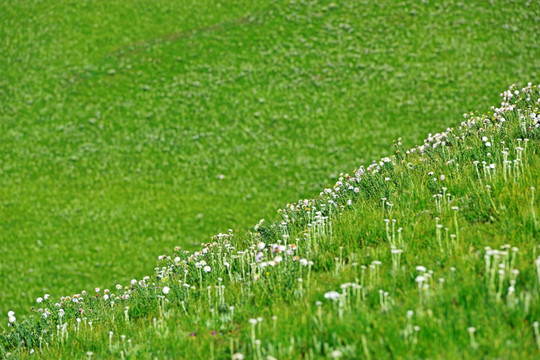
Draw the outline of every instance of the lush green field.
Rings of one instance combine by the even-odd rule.
[[[356,359],[467,358],[534,359],[540,354],[540,229],[538,190],[540,183],[540,86],[530,84],[523,89],[509,88],[501,105],[481,116],[466,115],[460,126],[429,137],[422,145],[409,150],[398,140],[395,155],[340,176],[336,184],[313,199],[300,200],[279,211],[280,219],[274,222],[260,221],[249,234],[220,234],[194,252],[177,248],[160,258],[153,274],[110,289],[93,289],[65,297],[39,297],[35,314],[23,320],[10,311],[8,332],[0,336],[0,356],[26,358],[35,353],[44,358],[133,359]]]
[[[271,2],[265,1],[141,1],[3,1],[0,10],[0,312],[28,313],[37,296],[78,292],[98,286],[105,288],[151,272],[156,256],[178,245],[190,248],[229,228],[244,229],[263,218],[274,218],[274,208],[299,197],[313,197],[342,171],[389,153],[391,140],[403,135],[408,146],[419,142],[430,132],[456,124],[459,114],[472,109],[486,110],[497,101],[497,94],[511,83],[537,79],[540,66],[538,28],[540,8],[535,2],[387,1],[372,2],[348,1]]]

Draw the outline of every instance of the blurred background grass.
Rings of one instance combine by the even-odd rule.
[[[245,229],[263,218],[271,218],[277,207],[302,197],[313,197],[341,171],[350,171],[359,165],[390,153],[392,140],[402,135],[411,147],[429,134],[459,123],[463,111],[484,110],[498,103],[498,94],[510,84],[538,80],[540,4],[532,1],[377,1],[230,1],[221,3],[207,0],[147,1],[40,1],[0,2],[0,296],[0,311],[27,311],[35,298],[49,292],[59,295],[108,286],[150,273],[156,257],[178,245],[190,248],[229,228]]]

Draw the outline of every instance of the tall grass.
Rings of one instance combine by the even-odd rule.
[[[212,243],[202,243],[200,251],[190,252],[177,247],[172,254],[160,256],[154,274],[111,289],[95,289],[59,298],[47,295],[38,298],[34,314],[21,320],[14,313],[7,314],[8,328],[0,337],[0,356],[24,358],[36,353],[45,358],[199,358],[204,359],[369,358],[532,358],[539,355],[540,269],[538,198],[534,190],[539,187],[540,88],[531,84],[521,90],[513,86],[502,94],[502,103],[483,115],[465,114],[460,125],[429,136],[422,145],[408,150],[399,138],[395,143],[395,154],[339,177],[338,182],[313,199],[301,199],[279,210],[281,220],[274,222],[260,221],[252,231],[237,234],[232,231],[214,236]]]

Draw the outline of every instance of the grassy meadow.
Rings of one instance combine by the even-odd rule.
[[[312,199],[301,199],[278,211],[281,219],[271,222],[260,220],[248,234],[220,233],[193,252],[178,247],[159,258],[153,274],[105,289],[96,288],[59,298],[48,294],[38,298],[34,314],[21,320],[16,312],[8,312],[8,330],[0,338],[0,354],[7,358],[28,358],[37,354],[44,359],[72,358],[149,359],[350,359],[423,358],[466,359],[470,358],[533,359],[540,353],[540,281],[539,204],[537,191],[540,181],[540,86],[530,84],[521,90],[513,86],[505,92],[502,104],[484,115],[465,114],[459,127],[429,136],[422,145],[408,150],[399,139],[395,144],[395,155],[339,176],[337,182]]]
[[[415,145],[429,133],[455,124],[455,118],[466,110],[485,110],[497,101],[498,93],[510,84],[539,77],[538,7],[532,2],[403,2],[315,1],[306,2],[230,1],[180,1],[11,1],[0,4],[0,152],[0,290],[0,311],[28,311],[30,303],[43,292],[69,293],[91,286],[107,286],[149,272],[156,255],[176,245],[191,247],[228,228],[243,230],[262,218],[272,218],[276,208],[296,197],[313,197],[320,188],[335,181],[336,174],[389,153],[392,140],[402,135],[408,145]]]
[[[339,174],[393,153],[392,141],[400,136],[403,150],[421,143],[429,134],[459,125],[465,112],[476,110],[483,115],[500,102],[499,93],[515,82],[521,88],[538,79],[540,66],[539,5],[532,1],[247,1],[63,1],[0,1],[0,315],[14,310],[18,321],[35,314],[37,298],[50,293],[55,314],[24,329],[52,329],[39,346],[42,356],[83,358],[88,350],[100,357],[173,357],[182,349],[199,358],[226,358],[230,348],[247,356],[287,358],[329,356],[335,347],[344,356],[406,356],[415,336],[427,336],[415,350],[418,357],[437,357],[443,349],[460,358],[459,347],[471,340],[460,332],[475,323],[492,326],[488,319],[465,319],[486,304],[474,301],[485,289],[472,290],[478,281],[461,273],[467,284],[452,282],[443,291],[457,291],[456,314],[440,321],[438,333],[433,327],[440,314],[423,316],[427,329],[409,336],[407,347],[390,335],[391,316],[373,328],[374,317],[337,306],[322,314],[313,339],[312,316],[318,316],[315,300],[340,278],[355,284],[361,270],[333,262],[368,264],[371,258],[390,266],[381,214],[375,205],[355,205],[333,220],[333,241],[304,257],[313,263],[313,289],[300,296],[262,285],[253,287],[244,277],[256,275],[247,259],[242,275],[222,274],[236,292],[224,295],[227,306],[248,302],[235,318],[209,300],[193,279],[196,315],[178,305],[186,294],[176,291],[167,306],[158,291],[125,300],[130,320],[124,324],[124,310],[90,307],[97,328],[74,331],[69,322],[69,347],[61,326],[57,334],[59,296],[109,288],[121,297],[114,286],[152,274],[158,255],[171,253],[177,245],[192,253],[218,233],[234,234],[231,244],[239,249],[258,243],[255,232],[276,244],[281,233],[254,231],[252,226],[263,217],[269,225],[281,217],[275,210],[302,197],[312,199],[339,179]],[[524,231],[516,217],[503,218],[497,200],[514,216],[527,210],[538,169],[531,135],[529,173],[515,180],[522,186],[502,193],[501,199],[490,199],[469,181],[451,192],[458,201],[474,204],[474,211],[460,215],[471,238],[457,244],[453,253],[433,253],[433,220],[424,218],[433,205],[424,192],[442,192],[423,176],[405,177],[383,197],[405,195],[391,200],[399,211],[385,216],[400,222],[411,240],[419,238],[417,259],[406,250],[405,270],[395,276],[410,278],[415,264],[446,271],[460,263],[477,275],[481,269],[470,260],[483,246],[518,245],[529,263],[536,253],[535,228]],[[501,328],[484,335],[484,339],[506,338],[495,347],[479,340],[479,351],[509,358],[520,344],[524,355],[532,355],[534,338],[530,323],[538,319],[538,307],[519,313],[521,336],[507,330],[508,319],[501,318]],[[380,285],[398,301],[410,289],[396,285],[396,278],[383,272]],[[251,344],[250,318],[265,317],[255,327],[257,338],[276,337],[274,343]],[[522,284],[537,305],[532,264],[528,265]],[[287,325],[273,322],[283,333],[271,333],[272,316],[289,317],[306,308],[310,309]],[[307,270],[296,269],[285,277],[294,291]],[[0,338],[0,356],[15,351],[14,338]],[[362,306],[372,307],[379,293],[370,287]],[[502,300],[484,299],[498,304],[480,316],[498,316]],[[456,310],[449,305],[432,305],[431,311],[449,314]],[[481,157],[460,149],[456,163]],[[301,239],[309,221],[288,232]],[[205,318],[204,307],[230,319]],[[117,339],[123,331],[133,342],[135,350]],[[445,338],[449,325],[455,338]],[[374,346],[377,336],[390,336]],[[469,172],[455,179],[472,179]],[[215,284],[219,275],[203,282]],[[513,134],[500,134],[515,142]],[[441,342],[431,349],[424,344]]]

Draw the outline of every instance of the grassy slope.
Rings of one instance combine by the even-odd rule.
[[[126,5],[124,1],[61,1],[3,2],[0,11],[0,39],[6,46],[0,47],[0,227],[0,311],[27,311],[31,301],[46,292],[69,293],[98,284],[105,287],[148,272],[147,263],[176,243],[189,247],[228,227],[245,228],[262,217],[269,218],[276,207],[292,198],[312,196],[339,169],[348,169],[388,152],[390,140],[406,134],[409,146],[422,140],[430,129],[447,127],[464,109],[485,109],[496,100],[497,91],[513,82],[537,78],[539,65],[537,27],[540,9],[534,3],[497,1],[491,3],[454,1],[420,3],[416,1],[340,2],[336,8],[327,0],[308,2],[228,1],[216,9],[214,1],[139,1]]]
[[[83,302],[75,305],[71,299],[63,299],[65,332],[55,330],[59,314],[52,298],[43,305],[52,312],[47,319],[34,318],[14,326],[17,331],[1,338],[5,345],[19,343],[22,335],[31,348],[39,348],[36,332],[46,329],[42,345],[44,358],[83,357],[88,351],[98,358],[177,358],[226,359],[239,352],[248,358],[360,358],[534,358],[540,350],[540,334],[534,334],[534,322],[540,318],[540,286],[539,201],[533,190],[540,187],[540,122],[536,115],[540,109],[540,87],[534,86],[516,94],[498,110],[482,116],[469,115],[459,128],[433,137],[412,153],[397,144],[396,156],[343,179],[316,198],[279,211],[283,221],[259,224],[253,233],[238,237],[223,235],[203,247],[206,251],[191,253],[179,250],[159,262],[154,277],[115,292],[115,305],[103,300],[104,291],[83,295]],[[271,251],[276,244],[295,243],[292,253]],[[84,309],[86,319],[77,330],[75,319],[79,308]],[[211,270],[205,274],[196,266],[204,260]],[[342,294],[335,300],[326,298],[333,289]],[[313,261],[313,266],[302,266],[300,258]],[[56,335],[52,342],[47,334],[52,330]],[[224,285],[222,297],[215,286]],[[495,170],[483,169],[493,164]],[[165,286],[171,291],[163,296]]]

